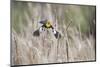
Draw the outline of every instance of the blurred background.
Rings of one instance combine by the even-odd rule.
[[[11,54],[12,61],[12,65],[19,65],[36,64],[55,63],[69,62],[86,61],[92,61],[96,60],[95,57],[96,42],[95,44],[96,36],[96,8],[95,6],[79,5],[73,5],[61,4],[57,4],[51,3],[53,4],[47,3],[28,2],[14,1],[12,1],[11,6],[11,29],[12,31],[11,36],[12,45],[11,43],[12,49],[11,47],[12,56]],[[56,39],[50,29],[49,32],[49,33],[46,31],[42,33],[41,34],[39,37],[35,37],[33,36],[33,32],[38,29],[41,25],[39,22],[39,21],[47,19],[48,19],[51,21],[54,28],[61,33],[62,37],[60,39]]]

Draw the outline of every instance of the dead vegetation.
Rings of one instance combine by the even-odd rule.
[[[95,7],[93,6],[82,6],[74,5],[50,4],[41,3],[21,2],[13,2],[12,5],[12,23],[11,21],[12,26],[11,31],[12,29],[12,38],[11,36],[12,44],[12,52],[12,65],[18,65],[37,64],[52,63],[67,62],[84,61],[88,61],[95,60],[95,33],[95,22],[94,23],[95,17]],[[60,32],[62,36],[60,39],[56,39],[52,33],[50,29],[49,32],[46,31],[42,33],[41,34],[39,37],[34,37],[32,34],[33,32],[41,26],[41,24],[37,23],[41,20],[46,19],[46,18],[50,20],[55,28]],[[69,24],[71,22],[72,22],[70,25],[69,27]],[[94,27],[89,27],[92,25]],[[93,32],[94,32],[94,33],[90,33]],[[89,24],[90,23],[92,24]]]

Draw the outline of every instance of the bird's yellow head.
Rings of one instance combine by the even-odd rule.
[[[51,24],[51,21],[47,20],[46,25],[47,29],[48,28],[52,26]]]

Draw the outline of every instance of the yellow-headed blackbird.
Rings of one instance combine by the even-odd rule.
[[[41,32],[45,29],[43,28],[47,29],[50,29],[51,28],[53,33],[56,38],[60,38],[61,36],[61,34],[57,31],[56,31],[49,20],[43,20],[45,21],[40,21],[41,24],[43,24],[40,28],[33,32],[34,37],[35,36],[39,36],[40,35],[40,31]]]

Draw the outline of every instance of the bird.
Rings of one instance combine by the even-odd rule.
[[[52,33],[53,33],[56,39],[61,38],[61,34],[55,29],[54,28],[51,23],[51,21],[46,19],[47,20],[42,20],[38,23],[42,24],[42,26],[38,28],[38,29],[33,32],[33,36],[40,36],[40,33],[46,30],[51,29],[52,29]]]

